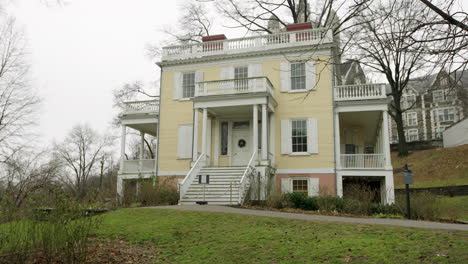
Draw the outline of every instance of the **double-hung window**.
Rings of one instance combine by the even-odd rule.
[[[305,62],[299,62],[297,63],[291,63],[291,90],[305,90],[306,88],[306,71]]]
[[[444,100],[444,91],[442,90],[435,90],[437,91],[433,91],[432,94],[433,98],[433,102],[443,102]]]
[[[407,113],[406,116],[406,122],[407,126],[414,126],[418,124],[417,121],[417,113],[415,112],[410,112],[412,113]]]
[[[438,115],[438,121],[456,121],[457,109],[453,108],[448,108],[444,109],[441,109],[437,111]]]
[[[403,104],[403,108],[407,109],[410,108],[415,104],[416,100],[416,96],[414,95],[408,95],[404,96]]]
[[[296,192],[308,194],[308,180],[306,179],[292,179],[292,192]]]
[[[442,127],[436,127],[435,130],[435,138],[438,139],[442,139],[443,135],[443,131],[444,132],[446,128],[445,126],[440,126]]]
[[[187,72],[182,74],[182,97],[185,98],[190,98],[194,97],[195,87],[195,72]]]
[[[295,153],[304,153],[308,151],[307,148],[307,120],[303,119],[305,120],[292,120],[291,122],[292,134],[291,132],[292,140],[292,152]]]
[[[417,141],[419,140],[418,131],[418,129],[408,129],[406,132],[405,130],[406,134],[406,139],[408,142]]]
[[[245,78],[248,78],[248,66],[239,66],[241,67],[236,67],[234,68],[234,72],[235,86],[236,90],[247,90],[248,88],[248,79]]]

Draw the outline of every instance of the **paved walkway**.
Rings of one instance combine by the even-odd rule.
[[[468,224],[453,224],[433,222],[395,219],[373,218],[358,218],[352,217],[330,216],[282,212],[262,210],[245,209],[226,206],[206,205],[177,205],[173,206],[166,206],[150,207],[148,208],[163,209],[168,209],[188,211],[199,211],[208,212],[227,213],[247,215],[262,216],[302,220],[313,221],[335,222],[340,223],[347,223],[364,224],[379,225],[396,226],[417,228],[438,229],[468,231]]]

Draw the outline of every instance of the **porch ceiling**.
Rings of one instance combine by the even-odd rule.
[[[343,123],[349,125],[358,126],[362,128],[366,141],[373,141],[380,121],[381,113],[380,111],[367,111],[363,112],[340,112],[340,124]]]
[[[253,106],[251,105],[246,105],[242,106],[234,106],[218,107],[208,108],[208,111],[212,114],[216,116],[246,116],[251,117],[253,114]],[[260,106],[258,110],[261,110]],[[259,118],[261,118],[260,116],[259,114]]]
[[[145,133],[153,136],[156,136],[157,132],[157,124],[153,124],[148,123],[144,124],[127,124],[127,126],[131,128]]]

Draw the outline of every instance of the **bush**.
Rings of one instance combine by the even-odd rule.
[[[266,201],[266,206],[272,208],[281,209],[285,208],[292,207],[288,198],[286,195],[271,195]]]
[[[320,211],[335,212],[342,212],[343,210],[344,205],[344,201],[343,199],[339,197],[327,196],[318,196],[320,197],[316,197],[317,204]]]
[[[80,263],[84,262],[87,252],[87,241],[93,229],[97,227],[100,221],[100,217],[84,217],[85,211],[80,205],[73,201],[64,198],[57,204],[55,210],[40,210],[41,214],[34,214],[21,220],[15,221],[0,225],[0,263],[24,263],[30,259],[35,258],[43,259],[47,264],[56,261],[67,263]]]
[[[370,215],[371,213],[371,209],[372,203],[369,201],[364,200],[360,200],[349,198],[351,199],[344,199],[343,210],[344,213],[363,216],[364,215]]]
[[[400,213],[396,205],[394,204],[388,205],[380,203],[372,203],[371,205],[370,212],[371,210],[371,215],[397,215]]]
[[[286,199],[289,201],[293,208],[305,210],[319,210],[316,197],[311,197],[304,193],[294,192],[286,194]]]
[[[140,187],[138,192],[136,196],[136,203],[140,203],[142,206],[157,205],[174,205],[178,203],[179,197],[179,193],[177,187],[171,179],[161,179],[154,185],[152,180],[140,181]]]
[[[439,218],[441,214],[441,203],[440,198],[436,195],[429,192],[422,192],[418,193],[410,193],[410,201],[411,215],[412,219],[427,220],[435,220]],[[401,194],[396,196],[396,206],[400,214],[406,216],[406,194]]]

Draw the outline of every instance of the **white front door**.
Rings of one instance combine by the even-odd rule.
[[[235,125],[232,130],[232,135],[233,133],[232,140],[233,138],[232,147],[233,145],[232,152],[232,166],[240,166],[247,165],[251,156],[251,131],[249,127],[235,128]]]

